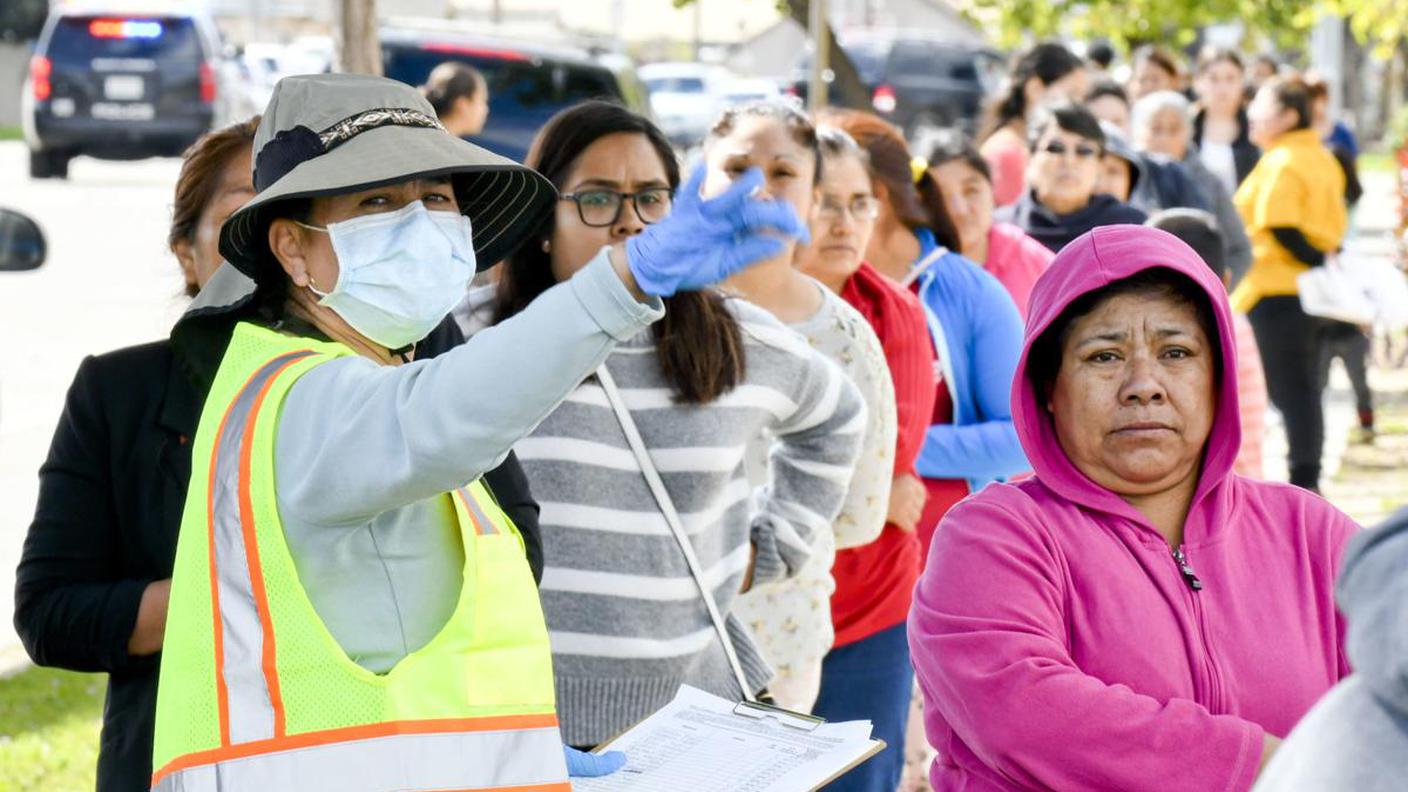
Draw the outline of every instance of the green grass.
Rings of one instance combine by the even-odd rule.
[[[1360,172],[1377,172],[1394,173],[1397,169],[1394,154],[1385,152],[1370,152],[1362,154],[1358,159],[1357,164]]]
[[[16,126],[0,126],[0,141],[15,140],[22,140],[22,131],[20,127]]]
[[[81,792],[93,789],[105,679],[103,675],[34,668],[0,681],[0,790],[19,792]]]

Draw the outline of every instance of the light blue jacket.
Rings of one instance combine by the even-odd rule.
[[[920,475],[926,478],[966,479],[972,492],[991,482],[1030,469],[1012,422],[1010,402],[1011,387],[1022,348],[1023,325],[1015,304],[998,280],[975,263],[957,254],[942,250],[928,228],[915,231],[921,245],[921,264],[936,251],[942,251],[925,265],[916,282],[954,406],[953,423],[930,426],[916,466]]]

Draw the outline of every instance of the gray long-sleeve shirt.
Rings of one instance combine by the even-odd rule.
[[[314,368],[293,386],[284,403],[275,438],[277,501],[285,534],[304,589],[328,629],[351,659],[373,672],[386,672],[403,657],[429,642],[451,617],[461,587],[464,552],[450,500],[440,496],[491,469],[609,354],[618,341],[629,339],[664,314],[659,301],[644,305],[633,298],[612,268],[604,250],[573,278],[545,292],[517,317],[476,335],[470,342],[435,359],[390,368],[359,357],[342,358]]]

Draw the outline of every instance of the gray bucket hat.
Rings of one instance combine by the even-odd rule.
[[[267,242],[271,206],[290,199],[341,194],[416,178],[449,175],[461,210],[470,220],[478,268],[483,271],[514,251],[537,227],[555,204],[558,195],[551,183],[533,170],[453,136],[440,125],[430,104],[412,87],[391,79],[353,74],[326,74],[288,77],[278,82],[254,139],[254,183],[257,195],[232,215],[221,228],[219,247],[222,257],[251,278],[272,259]]]

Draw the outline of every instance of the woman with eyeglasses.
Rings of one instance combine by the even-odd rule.
[[[598,376],[586,379],[566,396],[566,401],[515,447],[540,504],[546,568],[540,590],[552,644],[558,708],[564,738],[569,745],[593,746],[613,737],[668,702],[684,683],[736,700],[745,694],[667,517],[664,500],[677,512],[709,593],[726,622],[725,633],[751,695],[762,690],[774,674],[741,621],[729,615],[741,590],[798,574],[809,559],[816,532],[831,530],[861,444],[866,409],[856,389],[838,368],[762,309],[715,290],[668,296],[663,320],[617,345],[604,364],[663,484],[665,499],[656,499]],[[529,242],[508,258],[495,309],[500,322],[523,311],[535,298],[585,266],[602,248],[637,236],[670,213],[673,193],[680,185],[679,166],[664,134],[648,120],[611,103],[589,102],[564,111],[545,124],[525,159],[560,190],[558,206]],[[756,499],[743,467],[746,449],[764,431],[774,436],[767,485]],[[699,190],[694,179],[682,189]]]
[[[916,296],[863,261],[880,209],[867,168],[867,155],[850,136],[838,129],[824,126],[817,131],[824,161],[818,201],[811,223],[813,243],[799,248],[796,265],[838,294],[865,317],[880,340],[894,385],[898,430],[886,526],[877,541],[838,552],[832,570],[836,585],[829,610],[835,631],[834,645],[823,661],[821,694],[813,711],[831,720],[871,720],[874,736],[887,742],[887,749],[833,784],[837,792],[864,790],[891,792],[898,786],[904,763],[904,745],[913,681],[904,624],[919,571],[919,544],[915,530],[928,494],[914,467],[932,416],[935,397],[933,347],[929,340],[924,310]]]
[[[1020,350],[1021,320],[1012,299],[996,278],[956,252],[960,245],[940,187],[929,169],[915,165],[901,131],[869,112],[832,110],[824,120],[848,133],[865,151],[872,188],[880,205],[865,257],[876,269],[913,290],[923,304],[937,360],[930,377],[936,396],[927,434],[916,466],[928,493],[917,530],[922,554],[926,555],[935,526],[948,508],[988,482],[1024,472],[1028,466],[1011,421],[1008,391]]]
[[[1094,227],[1116,224],[1142,224],[1146,219],[1145,213],[1108,194],[1098,192],[1105,146],[1105,136],[1099,122],[1089,110],[1075,103],[1054,106],[1033,129],[1030,161],[1027,170],[1028,189],[1016,204],[998,211],[997,220],[1012,223],[1056,253],[1068,243]]]
[[[793,266],[794,250],[789,250],[728,280],[722,287],[768,311],[838,365],[860,391],[866,403],[867,420],[860,458],[847,482],[844,504],[828,528],[815,531],[812,558],[797,577],[756,587],[741,597],[734,612],[750,628],[767,661],[778,671],[768,690],[779,704],[793,710],[810,711],[820,688],[823,658],[832,647],[834,636],[829,603],[833,591],[832,564],[838,549],[864,546],[879,537],[886,521],[896,436],[895,395],[880,342],[863,317],[842,298]],[[771,198],[790,203],[802,218],[826,209],[815,201],[823,166],[814,123],[796,108],[780,102],[756,102],[729,109],[715,122],[705,143],[706,193],[721,191],[750,168],[762,168],[766,178],[764,190]],[[770,437],[763,436],[754,444],[748,465],[754,484],[766,483]],[[819,245],[835,243],[834,235],[816,240]]]

